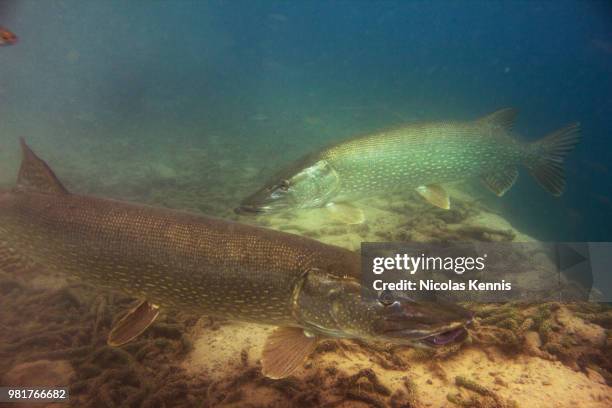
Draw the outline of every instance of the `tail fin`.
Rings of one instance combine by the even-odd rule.
[[[543,188],[554,196],[559,196],[563,193],[566,184],[563,163],[565,158],[575,147],[580,140],[580,123],[573,123],[553,132],[542,139],[533,143],[532,146],[536,155],[535,160],[527,165],[532,175]]]

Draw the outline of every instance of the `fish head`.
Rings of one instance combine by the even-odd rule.
[[[409,345],[425,347],[439,346],[461,342],[467,338],[466,326],[470,324],[474,314],[458,305],[436,301],[415,301],[403,295],[395,296],[388,292],[377,293],[362,286],[359,280],[333,277],[313,273],[304,283],[297,300],[300,315],[306,330],[326,336],[344,338],[358,338],[367,341],[379,341],[402,345]]]
[[[295,165],[273,177],[264,187],[245,199],[235,211],[240,214],[249,214],[273,212],[285,209],[294,209],[322,207],[333,199],[338,190],[339,184],[338,176],[334,168],[325,160],[306,160],[304,164]]]
[[[464,341],[468,334],[466,327],[470,325],[474,317],[474,313],[458,305],[440,300],[434,301],[414,300],[404,295],[395,297],[386,291],[379,294],[376,299],[369,302],[372,310],[372,322],[368,328],[375,339],[398,344],[416,345],[426,347],[441,346]]]

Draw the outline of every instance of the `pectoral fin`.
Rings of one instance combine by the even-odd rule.
[[[331,218],[337,221],[347,224],[360,224],[365,221],[365,217],[364,212],[360,209],[350,204],[346,203],[330,203],[325,208]]]
[[[515,168],[509,168],[505,170],[500,172],[488,174],[482,177],[483,183],[494,193],[498,196],[503,196],[512,186],[515,182],[518,176],[518,170]]]
[[[441,186],[434,184],[430,185],[417,187],[416,191],[431,204],[438,207],[446,210],[450,209],[450,199],[448,194]]]
[[[118,321],[112,329],[107,340],[108,345],[113,346],[120,346],[130,341],[135,338],[147,329],[155,320],[159,314],[159,307],[150,303],[145,300],[129,312]]]
[[[318,338],[314,336],[310,337],[306,336],[302,328],[280,327],[272,332],[265,343],[262,356],[262,372],[267,378],[278,379],[287,377],[313,352],[318,342]]]

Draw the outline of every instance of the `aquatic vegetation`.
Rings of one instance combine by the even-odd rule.
[[[609,306],[584,303],[574,303],[566,305],[553,302],[536,305],[507,304],[499,307],[481,306],[481,318],[477,320],[477,326],[473,334],[478,342],[483,345],[495,345],[510,353],[522,352],[546,359],[557,360],[575,369],[584,370],[594,363],[598,367],[597,371],[609,382],[612,365],[612,355],[609,349],[605,327],[589,322],[604,322],[611,311]],[[590,321],[582,318],[579,311],[589,310]]]
[[[456,405],[464,407],[499,408],[518,408],[518,405],[512,399],[505,400],[496,393],[492,391],[488,388],[481,385],[477,382],[461,376],[457,376],[455,379],[455,384],[460,387],[462,387],[475,393],[465,399],[461,394],[448,394],[447,399]]]
[[[50,360],[54,362],[67,361],[74,370],[77,380],[71,387],[73,395],[84,404],[99,398],[113,406],[123,399],[136,403],[141,399],[152,398],[153,390],[163,389],[169,374],[168,367],[171,361],[189,351],[189,342],[181,335],[178,339],[173,329],[178,321],[170,319],[157,330],[148,334],[150,341],[135,342],[124,349],[107,347],[105,339],[112,323],[112,316],[120,312],[131,300],[121,296],[91,296],[92,288],[82,285],[72,285],[58,289],[37,289],[24,285],[16,286],[11,278],[1,275],[0,287],[5,289],[9,286],[14,288],[2,298],[2,320],[14,326],[8,335],[2,336],[0,349],[1,361],[0,371],[7,373],[11,367],[42,360]],[[157,372],[160,378],[151,378],[151,372]],[[10,320],[17,317],[25,324]],[[139,397],[132,395],[137,388]]]

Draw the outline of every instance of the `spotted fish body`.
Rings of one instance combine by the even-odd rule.
[[[529,157],[530,152],[526,145],[518,143],[504,128],[494,128],[486,123],[439,122],[415,124],[352,140],[333,147],[325,151],[322,156],[337,172],[340,183],[337,200],[352,200],[376,193],[410,189],[426,185],[455,181],[492,173],[499,174],[516,167]]]
[[[561,195],[565,186],[563,160],[579,141],[579,124],[571,124],[533,143],[521,143],[511,131],[516,115],[515,109],[504,109],[474,121],[458,122],[422,122],[350,139],[308,155],[277,175],[261,189],[245,199],[236,211],[254,213],[287,208],[311,208],[352,201],[371,196],[414,189],[433,204],[443,208],[450,208],[448,196],[440,184],[478,177],[498,196],[502,195],[516,182],[519,166],[524,165],[544,189],[555,195]]]
[[[51,194],[36,192],[17,191],[0,194],[0,238],[11,248],[50,269],[71,273],[97,286],[120,290],[164,307],[241,320],[278,325],[299,325],[292,312],[292,299],[297,283],[304,272],[315,267],[328,270],[337,270],[339,276],[358,273],[359,256],[349,251],[293,235],[255,227],[176,211],[72,194]]]

